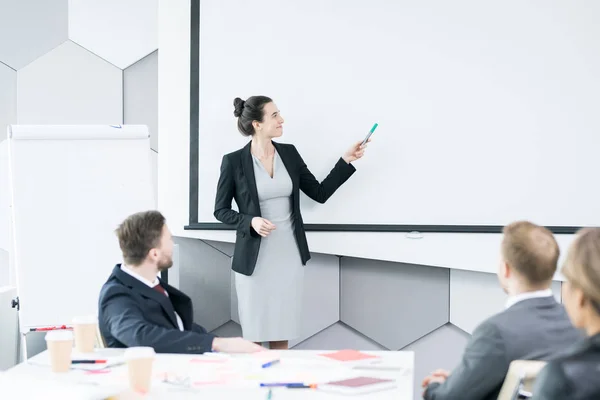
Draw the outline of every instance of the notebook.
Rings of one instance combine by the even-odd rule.
[[[384,379],[369,377],[356,377],[354,378],[330,382],[318,386],[318,389],[325,391],[349,395],[356,395],[370,393],[378,391],[393,389],[397,387],[396,381],[392,379]]]

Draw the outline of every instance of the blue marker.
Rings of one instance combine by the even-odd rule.
[[[304,383],[298,382],[294,383],[260,383],[260,387],[282,387],[295,386],[299,386],[304,385]]]
[[[262,365],[262,369],[267,368],[280,362],[280,360],[276,359],[278,360],[274,360],[266,363]]]
[[[365,138],[361,144],[361,147],[365,145],[378,126],[378,123],[375,123]]]

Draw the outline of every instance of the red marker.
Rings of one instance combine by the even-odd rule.
[[[63,330],[71,330],[72,328],[73,327],[68,327],[64,325],[60,326],[52,327],[34,328],[30,328],[30,332],[41,331]]]

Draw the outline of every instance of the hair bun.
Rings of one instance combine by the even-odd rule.
[[[242,115],[244,108],[246,102],[240,98],[238,97],[239,98],[235,98],[233,103],[234,107],[234,116],[239,118]]]

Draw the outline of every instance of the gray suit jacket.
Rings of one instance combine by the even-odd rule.
[[[496,399],[498,395],[511,362],[518,359],[525,360],[548,360],[558,355],[583,337],[583,334],[572,326],[562,305],[558,304],[553,296],[520,301],[502,312],[491,317],[476,328],[466,348],[460,364],[443,384],[433,383],[428,386],[424,395],[425,400],[445,400]]]

